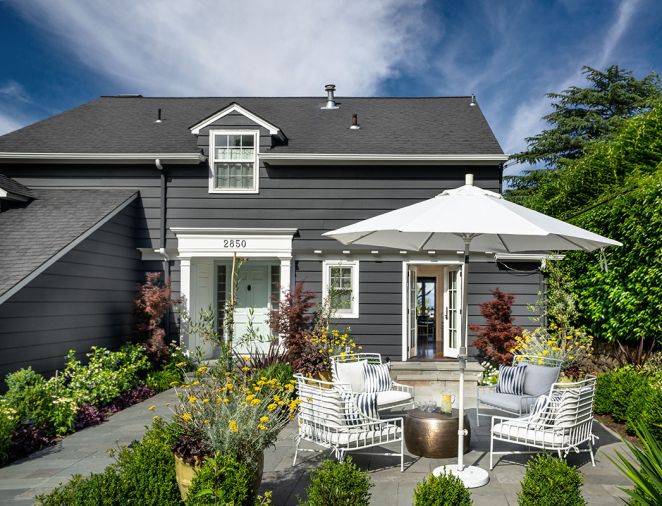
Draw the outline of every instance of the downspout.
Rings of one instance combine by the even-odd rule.
[[[160,235],[158,252],[162,258],[162,267],[164,274],[166,280],[170,280],[171,276],[170,260],[166,251],[166,217],[167,205],[166,201],[167,195],[167,177],[166,172],[159,158],[155,159],[155,165],[160,174]],[[165,314],[166,330],[166,337],[170,338],[170,307]]]

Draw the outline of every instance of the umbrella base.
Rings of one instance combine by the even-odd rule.
[[[465,466],[462,471],[459,471],[457,464],[450,465],[442,466],[436,468],[432,471],[433,475],[438,476],[445,473],[452,474],[457,477],[462,481],[466,488],[477,488],[486,485],[489,481],[489,472],[476,466]]]

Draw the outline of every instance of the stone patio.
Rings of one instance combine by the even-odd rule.
[[[76,473],[86,474],[100,471],[113,461],[107,454],[107,449],[139,439],[155,413],[147,408],[156,404],[159,416],[167,417],[170,413],[167,403],[174,401],[174,391],[168,391],[114,415],[105,424],[89,428],[69,436],[55,446],[39,452],[24,460],[0,469],[0,505],[14,505],[33,504],[35,495],[49,490]],[[301,452],[297,466],[293,467],[295,425],[291,424],[283,431],[274,448],[265,450],[265,469],[261,490],[273,490],[274,505],[296,505],[298,496],[304,497],[310,473],[327,454]],[[369,471],[373,482],[372,503],[380,505],[411,505],[415,485],[437,466],[453,462],[453,459],[442,460],[419,458],[405,454],[405,471],[400,473],[398,457],[371,456],[355,454],[354,458],[358,465]],[[629,483],[616,469],[605,455],[613,455],[614,450],[624,451],[625,447],[615,434],[596,423],[594,432],[599,438],[597,445],[596,467],[591,466],[588,454],[570,455],[568,459],[571,464],[578,465],[585,478],[584,495],[588,503],[603,506],[622,504],[625,494],[618,488]],[[503,456],[491,473],[490,483],[471,492],[475,505],[515,505],[527,456]],[[468,411],[472,422],[472,451],[465,455],[465,463],[488,468],[489,433],[488,420],[477,430],[475,426],[475,409]],[[314,448],[303,444],[303,448]]]

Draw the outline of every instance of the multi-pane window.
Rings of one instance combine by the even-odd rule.
[[[220,191],[256,191],[257,167],[256,133],[213,133],[212,172],[212,189]]]
[[[336,316],[347,318],[358,318],[358,262],[325,262],[323,281],[324,296],[328,297]]]

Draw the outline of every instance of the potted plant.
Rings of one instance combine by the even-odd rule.
[[[248,465],[254,471],[253,492],[257,492],[262,477],[264,449],[274,443],[281,430],[295,416],[299,402],[294,393],[295,389],[293,380],[282,384],[278,379],[264,377],[246,365],[242,365],[238,370],[227,372],[219,367],[200,367],[197,372],[202,377],[178,388],[178,401],[175,408],[175,420],[179,428],[179,435],[173,447],[177,468],[177,477],[183,499],[187,496],[188,488],[197,468],[207,458],[219,453],[233,455]]]

